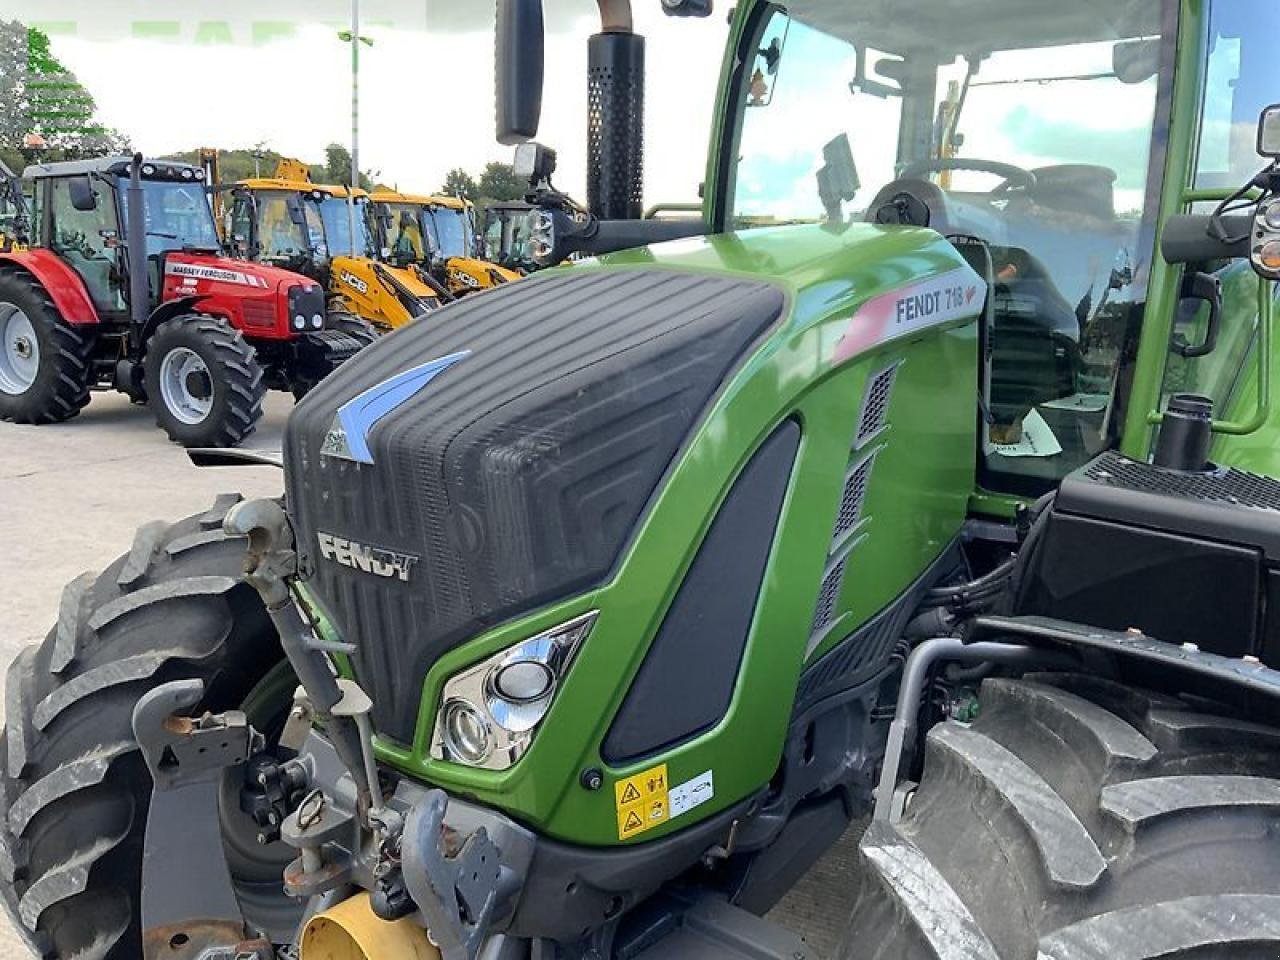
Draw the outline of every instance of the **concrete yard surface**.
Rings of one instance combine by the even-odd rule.
[[[96,394],[82,414],[64,424],[36,427],[0,423],[0,583],[0,666],[6,666],[24,646],[40,641],[55,622],[63,586],[85,570],[100,570],[129,549],[136,528],[151,519],[174,521],[206,509],[220,492],[239,491],[247,497],[278,495],[282,490],[282,474],[268,467],[194,468],[181,448],[169,441],[146,408],[132,405],[120,394]],[[770,914],[770,918],[805,936],[819,956],[830,958],[849,913],[855,886],[856,843],[862,824],[856,825]],[[285,394],[269,393],[263,421],[244,446],[278,449],[293,400]],[[25,960],[30,954],[0,914],[0,960]]]

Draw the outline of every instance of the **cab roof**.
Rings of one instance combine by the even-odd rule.
[[[56,162],[30,165],[25,168],[22,175],[24,179],[54,178],[92,174],[119,176],[129,176],[132,157],[120,155],[82,160]],[[203,179],[204,173],[201,168],[179,161],[143,159],[143,179],[156,180],[198,181]],[[148,173],[147,167],[153,168]]]
[[[390,190],[376,190],[371,194],[371,198],[374,202],[397,203],[404,203],[427,206],[438,206],[456,210],[464,210],[473,206],[472,202],[462,198],[444,195],[425,195],[411,194]]]
[[[253,191],[262,190],[275,190],[306,193],[318,191],[333,197],[346,198],[349,188],[343,185],[316,184],[309,181],[276,178],[251,178],[239,181],[235,184]],[[350,193],[357,199],[369,197],[368,192],[361,188],[351,188]]]

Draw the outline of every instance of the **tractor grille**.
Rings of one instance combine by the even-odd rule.
[[[726,376],[781,313],[785,299],[775,287],[751,281],[653,270],[583,270],[545,275],[454,303],[372,345],[323,381],[295,410],[286,434],[290,502],[301,561],[311,587],[346,639],[357,645],[354,668],[372,698],[379,732],[405,743],[412,740],[425,673],[440,655],[493,625],[528,609],[587,589],[607,576],[662,476]],[[460,351],[466,355],[378,420],[367,433],[372,464],[321,454],[339,407],[396,375]],[[361,546],[415,557],[408,579],[377,576],[318,553],[321,532]]]

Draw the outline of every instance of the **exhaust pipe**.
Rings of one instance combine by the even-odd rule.
[[[135,153],[130,164],[129,184],[126,193],[127,228],[126,233],[126,250],[129,273],[129,310],[132,326],[130,333],[131,345],[136,349],[141,350],[141,333],[150,315],[150,296],[147,264],[146,241],[145,198],[142,185],[141,172],[143,157],[141,153]]]
[[[589,38],[588,58],[587,203],[593,214],[603,220],[640,219],[643,211],[643,162],[645,67],[645,39],[631,30],[630,4],[626,1],[600,0],[603,30]]]

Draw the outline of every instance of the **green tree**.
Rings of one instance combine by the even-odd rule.
[[[504,201],[521,200],[525,196],[528,186],[525,180],[517,176],[511,164],[496,161],[487,163],[478,183],[479,196],[489,201]]]
[[[460,196],[473,201],[477,195],[477,184],[474,178],[461,168],[454,168],[448,172],[444,183],[441,189],[441,193],[448,196]]]
[[[42,160],[57,160],[124,152],[130,148],[127,137],[102,123],[97,117],[97,106],[93,98],[73,74],[53,54],[49,37],[39,29],[29,28],[15,20],[0,22],[0,154],[11,166],[18,167],[32,158],[23,141],[30,134],[40,135],[45,145],[39,154]]]
[[[351,185],[351,154],[347,147],[338,143],[331,143],[325,149],[325,163],[318,173],[313,165],[312,181],[329,184]],[[372,181],[366,171],[360,171],[358,187],[368,190],[372,188]]]
[[[259,144],[252,147],[229,149],[218,148],[219,175],[221,182],[226,183],[257,177],[268,177],[272,176],[281,157],[278,152],[267,149]],[[199,164],[199,151],[194,149],[172,152],[167,156],[172,159],[194,164]]]

